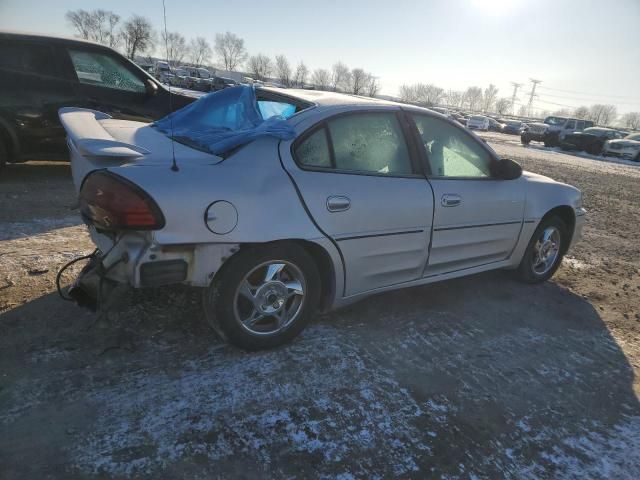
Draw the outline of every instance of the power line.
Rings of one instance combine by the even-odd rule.
[[[601,101],[596,100],[593,98],[589,99],[585,98],[580,98],[563,95],[556,95],[548,93],[541,93],[546,97],[560,98],[562,99],[580,101],[578,102],[599,103],[604,103]],[[637,102],[623,102],[615,100],[603,100],[607,102],[612,102],[621,105],[632,105],[636,106],[640,105],[640,100]]]
[[[540,88],[544,90],[549,90],[577,94],[586,95],[594,97],[603,97],[624,98],[638,100],[640,101],[640,98],[636,97],[606,94],[600,94],[570,90],[560,89],[552,87],[542,86]]]

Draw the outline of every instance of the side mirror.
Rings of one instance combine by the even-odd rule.
[[[158,92],[158,88],[157,84],[150,79],[146,79],[145,85],[146,91],[148,96],[155,96]]]
[[[522,169],[521,165],[513,160],[504,158],[495,163],[491,172],[493,177],[498,179],[507,180],[512,180],[520,178],[522,174]]]

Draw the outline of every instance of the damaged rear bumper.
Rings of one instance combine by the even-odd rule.
[[[121,287],[144,288],[175,284],[182,284],[199,287],[207,287],[223,262],[239,249],[238,244],[191,244],[161,245],[154,242],[153,234],[149,232],[131,232],[113,238],[99,232],[93,227],[89,227],[90,234],[99,251],[82,270],[67,293],[80,305],[95,309],[104,306],[113,291]]]

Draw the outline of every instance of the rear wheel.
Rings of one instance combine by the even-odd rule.
[[[586,149],[587,153],[594,155],[598,155],[602,152],[602,148],[600,145],[596,144],[590,144]]]
[[[558,268],[562,260],[563,255],[567,248],[566,243],[569,237],[566,225],[559,217],[553,216],[544,219],[537,228],[531,239],[519,266],[517,272],[519,279],[527,283],[537,283],[545,281],[552,277]]]
[[[205,314],[210,325],[232,344],[247,350],[257,350],[273,348],[291,341],[302,331],[309,321],[319,302],[321,285],[317,268],[312,258],[304,249],[294,244],[274,244],[241,251],[225,263],[222,270],[205,292],[203,301]]]

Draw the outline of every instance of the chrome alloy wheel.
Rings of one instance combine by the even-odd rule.
[[[260,335],[274,334],[284,329],[296,320],[302,309],[305,298],[306,281],[300,269],[289,261],[275,260],[261,264],[250,271],[239,284],[234,295],[234,316],[241,326],[253,334]]]
[[[545,228],[540,236],[537,240],[534,246],[534,254],[532,258],[532,267],[535,274],[539,275],[543,275],[552,269],[560,253],[561,237],[560,232],[555,226],[550,226]]]

